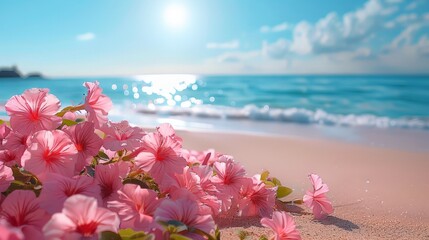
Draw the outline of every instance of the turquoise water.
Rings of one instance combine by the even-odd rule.
[[[0,105],[4,105],[7,100],[13,95],[22,93],[25,89],[33,87],[47,88],[62,101],[63,106],[82,103],[86,90],[82,86],[82,82],[98,80],[108,96],[113,100],[116,109],[130,109],[139,113],[166,116],[189,116],[199,118],[244,119],[254,121],[269,121],[327,125],[391,127],[429,129],[429,77],[421,76],[207,76],[185,75],[146,75],[137,77],[81,78],[19,79],[0,79]],[[6,115],[2,107],[0,115]]]

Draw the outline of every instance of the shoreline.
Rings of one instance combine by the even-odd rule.
[[[305,214],[308,210],[303,206],[304,212],[294,213],[296,222],[303,239],[424,239],[429,238],[429,206],[427,202],[429,195],[429,176],[426,171],[429,167],[429,153],[424,153],[375,147],[329,140],[298,138],[291,136],[266,136],[230,133],[201,132],[178,130],[178,134],[184,139],[184,148],[199,150],[212,148],[221,153],[232,155],[239,162],[244,166],[250,176],[268,169],[272,176],[279,178],[283,184],[294,189],[294,193],[284,200],[291,200],[301,198],[310,185],[306,174],[315,173],[320,175],[330,188],[328,196],[333,203],[335,210],[334,214],[323,221],[319,222],[313,221],[311,215]],[[222,233],[230,239],[238,238],[236,232],[244,230],[253,232],[254,237],[267,231],[259,226],[258,219],[237,219],[236,227],[222,229]]]

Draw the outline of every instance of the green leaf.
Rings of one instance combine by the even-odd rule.
[[[99,157],[102,159],[110,160],[109,156],[105,153],[103,151],[99,151],[98,156]]]
[[[132,229],[128,228],[126,229],[120,229],[118,233],[122,240],[153,240],[154,238],[155,237],[151,234],[147,234],[143,231],[139,231],[137,232]]]
[[[265,171],[261,173],[261,179],[259,180],[263,181],[266,181],[267,180],[269,175],[269,171],[265,170]]]
[[[173,240],[192,240],[192,238],[189,238],[185,236],[175,233],[174,233],[170,235],[170,239]]]
[[[101,233],[101,238],[99,239],[104,240],[122,240],[121,236],[120,236],[116,233],[109,231],[105,231]]]
[[[268,238],[264,235],[263,235],[258,239],[261,240],[268,240]]]
[[[292,193],[292,189],[289,188],[284,186],[278,186],[277,191],[277,198],[283,198],[287,196]]]
[[[272,180],[273,183],[277,186],[282,186],[282,185],[279,179],[278,179],[274,177]]]
[[[62,125],[70,126],[77,125],[78,123],[72,120],[67,119],[63,119],[62,121]]]
[[[5,121],[1,119],[0,120],[0,124],[3,124]]]
[[[265,180],[266,181],[263,181],[265,184],[267,188],[271,188],[276,186],[273,182]]]

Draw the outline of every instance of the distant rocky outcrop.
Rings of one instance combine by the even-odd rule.
[[[0,70],[0,78],[22,78],[22,75],[16,66],[13,66],[9,68],[7,67],[1,67]]]
[[[44,78],[44,77],[41,73],[37,72],[32,72],[27,75],[26,76],[21,73],[17,67],[18,66],[14,66],[10,67],[0,67],[0,78],[40,78]]]
[[[27,78],[44,78],[44,77],[41,73],[37,72],[30,72],[32,73],[28,73],[26,77]]]

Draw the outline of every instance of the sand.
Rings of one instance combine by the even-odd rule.
[[[294,193],[285,200],[291,200],[301,198],[310,184],[307,178],[308,173],[318,173],[330,187],[328,195],[332,201],[335,208],[334,214],[321,222],[315,221],[304,206],[281,206],[286,208],[293,213],[297,225],[303,239],[429,239],[429,152],[409,152],[402,150],[372,147],[326,140],[319,140],[293,137],[279,137],[242,134],[180,131],[179,135],[184,139],[184,147],[199,150],[213,148],[222,153],[233,155],[237,161],[244,165],[250,175],[260,172],[264,169],[270,170],[272,176],[278,177],[283,184],[294,189]],[[261,227],[258,218],[238,218],[224,220],[220,225],[223,239],[239,239],[237,233],[244,230],[249,236],[245,239],[256,239],[263,234],[270,235],[269,231]]]

